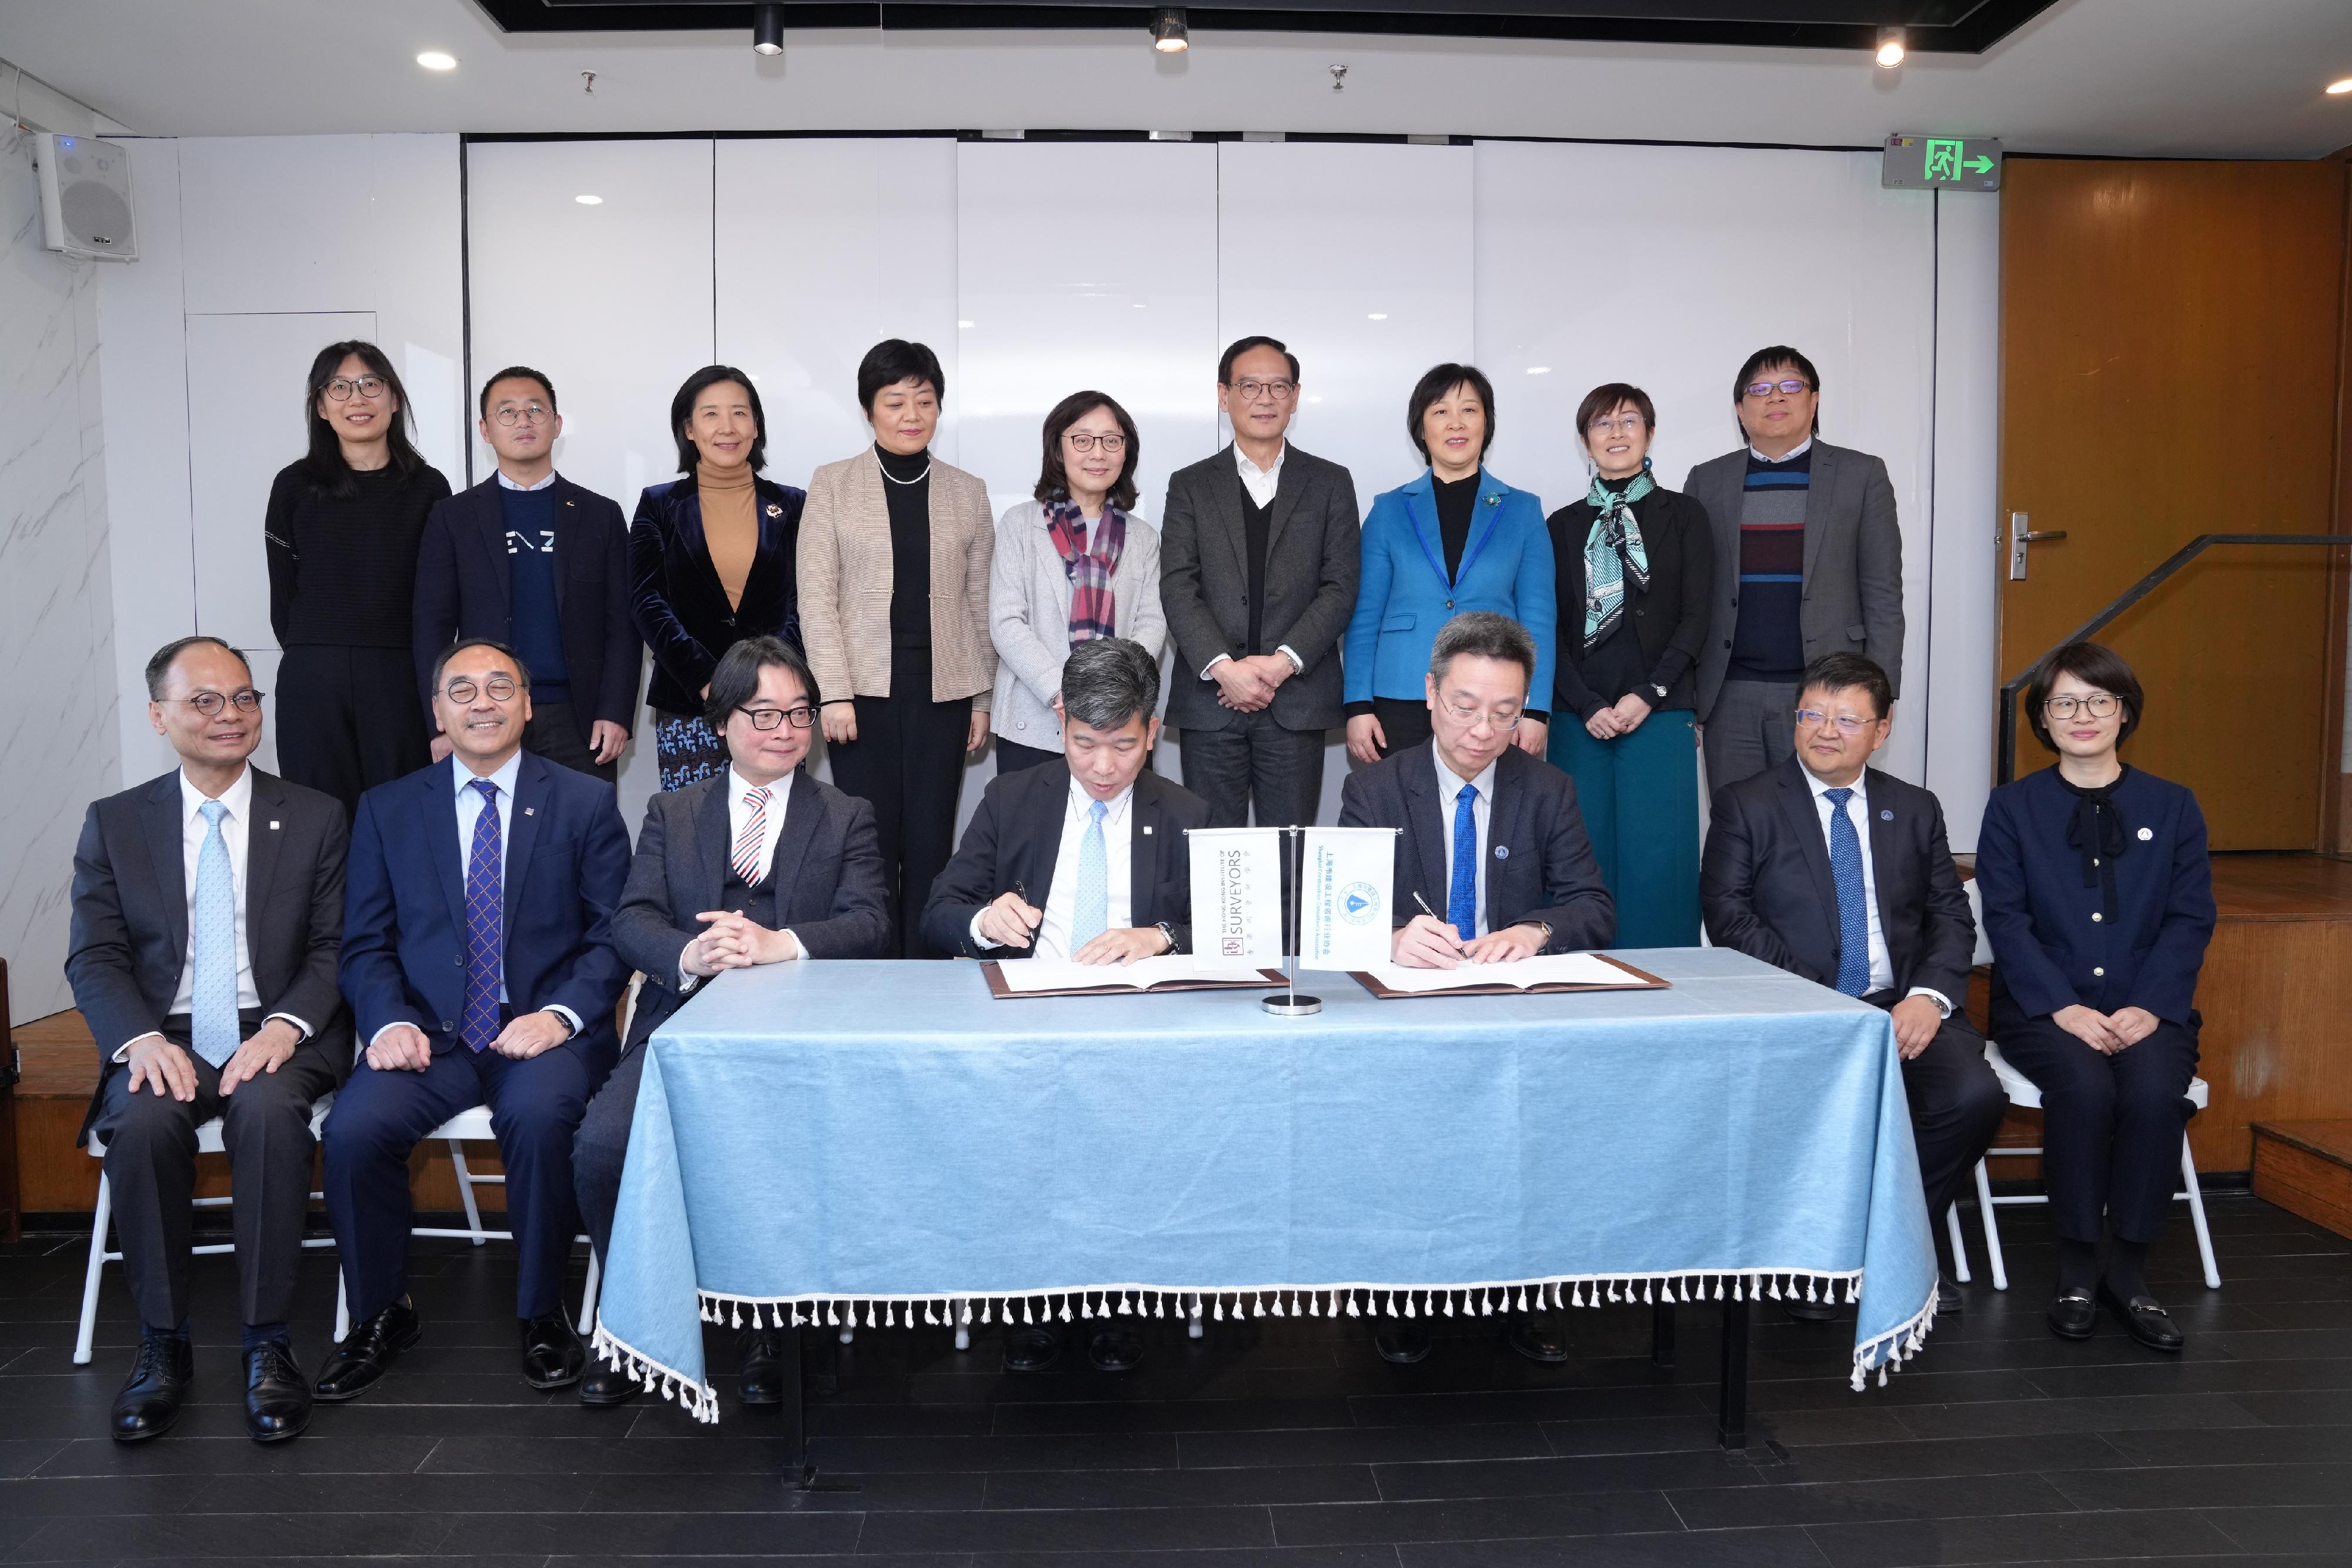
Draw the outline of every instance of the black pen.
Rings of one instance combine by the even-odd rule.
[[[1435,922],[1437,918],[1419,890],[1415,889],[1412,894],[1414,901],[1423,914]],[[1457,939],[1456,946],[1457,953],[1465,959],[1470,957],[1468,951]]]

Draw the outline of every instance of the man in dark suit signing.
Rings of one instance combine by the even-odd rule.
[[[490,478],[434,505],[420,538],[413,614],[415,663],[429,727],[435,727],[431,671],[441,652],[460,638],[488,637],[514,647],[532,677],[532,716],[524,732],[525,749],[612,784],[635,722],[641,646],[631,615],[625,524],[615,502],[562,477],[553,466],[553,446],[563,427],[550,381],[539,371],[518,365],[497,372],[483,386],[478,431],[499,458]],[[436,728],[432,753],[436,763],[448,758],[454,739]]]
[[[1614,910],[1577,807],[1574,785],[1566,773],[1511,744],[1528,701],[1537,654],[1528,630],[1498,612],[1459,613],[1437,632],[1425,682],[1433,737],[1350,774],[1344,786],[1339,826],[1396,829],[1392,959],[1402,966],[1451,968],[1465,961],[1494,963],[1606,946],[1614,934]],[[1522,1355],[1546,1364],[1564,1361],[1565,1335],[1543,1314],[1521,1314],[1509,1327],[1510,1343]],[[1388,1318],[1374,1337],[1382,1358],[1402,1365],[1426,1357],[1432,1340],[1423,1321]],[[1421,912],[1401,918],[1408,903]]]
[[[1066,756],[1047,764],[998,777],[989,784],[954,858],[935,883],[924,915],[925,936],[937,948],[964,956],[1036,957],[1108,966],[1190,948],[1190,861],[1185,831],[1209,825],[1207,804],[1149,769],[1157,732],[1158,663],[1137,643],[1116,637],[1077,643],[1061,674]],[[1008,1334],[1005,1364],[1013,1371],[1040,1371],[1058,1356],[1059,1340],[1050,1328],[1026,1324]],[[1087,1356],[1100,1371],[1129,1371],[1142,1356],[1141,1340],[1130,1331],[1105,1326],[1090,1335]]]
[[[1793,721],[1796,757],[1717,793],[1702,861],[1700,898],[1710,940],[1890,1011],[1916,1136],[1931,1231],[1940,1252],[1948,1246],[1941,1219],[1996,1133],[2007,1102],[1978,1037],[1960,1012],[1975,946],[1975,925],[1950,854],[1940,804],[1932,793],[1866,766],[1891,731],[1892,686],[1885,671],[1862,654],[1837,652],[1816,660],[1804,670]],[[1958,1312],[1962,1301],[1948,1272],[1938,1272],[1939,1312]],[[1832,1316],[1830,1303],[1790,1301],[1788,1309],[1799,1317]]]
[[[347,845],[342,807],[332,798],[261,772],[247,761],[262,738],[260,699],[243,653],[215,638],[192,636],[164,646],[146,664],[150,721],[182,758],[177,770],[91,805],[76,852],[68,977],[100,1053],[100,1080],[84,1131],[100,1139],[128,1281],[143,1326],[138,1361],[111,1408],[111,1434],[120,1442],[151,1439],[173,1426],[192,1375],[188,1266],[197,1125],[218,1115],[232,1172],[233,1223],[247,1373],[246,1426],[257,1442],[290,1438],[305,1429],[312,1409],[309,1386],[291,1357],[288,1330],[310,1186],[313,1102],[336,1086],[351,1062],[351,1031],[336,981]]]
[[[364,1053],[324,1125],[326,1204],[340,1251],[353,1326],[316,1381],[320,1399],[349,1400],[373,1385],[422,1330],[406,1291],[412,1207],[408,1164],[414,1146],[445,1120],[478,1104],[488,1105],[505,1169],[507,1210],[520,1256],[518,1303],[525,1379],[542,1390],[577,1381],[586,1356],[560,1299],[576,1221],[571,1145],[588,1101],[610,1071],[617,1048],[613,1015],[629,972],[611,946],[610,924],[628,872],[629,846],[612,789],[520,749],[530,710],[530,674],[504,644],[474,639],[445,650],[434,672],[436,717],[457,747],[453,758],[366,792],[353,821],[340,977]]]
[[[1254,801],[1258,826],[1312,824],[1320,797],[1326,732],[1345,724],[1339,646],[1357,598],[1361,517],[1349,471],[1286,443],[1300,393],[1300,363],[1279,340],[1250,336],[1226,349],[1218,369],[1218,396],[1234,439],[1223,452],[1173,473],[1161,517],[1161,600],[1175,653],[1167,722],[1181,731],[1183,782],[1209,805],[1213,827],[1248,826]]]
[[[799,649],[772,636],[740,641],[718,662],[704,714],[730,753],[728,771],[650,800],[620,907],[613,921],[614,945],[624,963],[644,974],[620,1063],[591,1103],[573,1145],[575,1181],[583,1220],[600,1255],[607,1255],[648,1037],[709,978],[729,969],[809,958],[877,958],[885,956],[892,932],[876,824],[870,804],[809,776],[804,768],[819,709],[815,682]],[[746,1405],[781,1403],[782,1329],[753,1327],[741,1330],[740,1394]],[[645,1390],[618,1369],[592,1364],[580,1385],[583,1405],[611,1406]]]

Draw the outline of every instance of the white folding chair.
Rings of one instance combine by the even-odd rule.
[[[87,1365],[92,1358],[96,1311],[103,1265],[121,1260],[122,1253],[107,1249],[106,1241],[112,1217],[110,1184],[102,1167],[93,1219],[91,1245],[88,1261],[73,1363]],[[196,1131],[198,1154],[226,1153],[222,1120],[216,1117],[198,1124]],[[315,1139],[335,1097],[331,1091],[315,1103],[310,1126]],[[235,1249],[233,1242],[200,1244],[190,1249],[196,1255],[231,1254]],[[193,1197],[192,1207],[199,1208],[231,1207],[232,1197]],[[94,1133],[87,1143],[90,1156],[103,1161],[107,1146]],[[334,1244],[331,1237],[306,1238],[301,1244],[304,1248],[329,1248]],[[312,1201],[323,1201],[323,1194],[315,1191],[309,1196]]]
[[[1995,1197],[1990,1191],[1987,1165],[1981,1158],[1975,1168],[1975,1181],[1984,1239],[1995,1289],[2006,1291],[2009,1282],[1994,1211],[1998,1206],[2047,1204],[2046,1193]],[[2184,1188],[2173,1196],[2189,1205],[2207,1286],[2217,1290],[2221,1285],[2189,1142],[2184,1131],[2180,1164]],[[1995,1042],[1987,1040],[1986,1056],[2011,1103],[2027,1108],[2041,1108],[2041,1094],[2033,1082],[2006,1061]],[[1956,1204],[1947,1216],[1961,1281],[1968,1280]],[[2209,1104],[2210,1088],[2201,1077],[2193,1077],[2185,1096],[2200,1112]],[[2044,1152],[2039,1147],[1998,1146],[1988,1151],[1987,1158],[2037,1157]]]

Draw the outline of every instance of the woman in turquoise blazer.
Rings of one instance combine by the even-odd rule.
[[[1431,465],[1423,476],[1377,497],[1363,528],[1359,599],[1343,643],[1348,747],[1364,764],[1431,738],[1425,678],[1436,632],[1455,614],[1471,611],[1495,611],[1522,623],[1534,638],[1538,661],[1528,706],[1512,737],[1522,750],[1544,756],[1555,655],[1556,584],[1553,551],[1539,498],[1486,475],[1482,461],[1493,432],[1493,394],[1489,380],[1475,367],[1450,363],[1436,366],[1421,379],[1409,402],[1408,434]]]

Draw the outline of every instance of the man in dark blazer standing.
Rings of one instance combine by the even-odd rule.
[[[1433,737],[1351,773],[1343,788],[1339,826],[1395,829],[1393,961],[1402,966],[1449,968],[1466,961],[1491,963],[1607,946],[1614,935],[1614,910],[1577,807],[1574,784],[1565,772],[1511,743],[1528,701],[1538,653],[1527,629],[1498,612],[1470,611],[1447,621],[1434,637],[1424,694],[1431,714]],[[1509,1327],[1512,1346],[1528,1359],[1553,1364],[1567,1358],[1566,1338],[1544,1314],[1520,1314]],[[1412,1364],[1426,1357],[1432,1342],[1424,1322],[1391,1317],[1375,1333],[1375,1348],[1391,1363]],[[1402,919],[1408,903],[1422,912]]]
[[[925,937],[934,947],[961,956],[1069,960],[1087,965],[1115,965],[1190,948],[1190,855],[1185,831],[1210,823],[1206,803],[1150,770],[1160,680],[1157,661],[1131,640],[1105,638],[1078,643],[1064,665],[1062,683],[1066,754],[1059,759],[992,780],[952,861],[934,883],[924,915]],[[1017,1372],[1041,1371],[1059,1355],[1059,1337],[1048,1327],[1026,1324],[1007,1333],[1006,1365]],[[1141,1360],[1142,1340],[1129,1330],[1105,1326],[1091,1333],[1087,1354],[1099,1371],[1129,1371]]]
[[[182,758],[178,769],[90,806],[76,852],[68,977],[100,1051],[100,1078],[83,1132],[100,1139],[128,1281],[143,1326],[138,1362],[111,1409],[111,1434],[120,1442],[151,1439],[173,1425],[192,1375],[188,1267],[197,1125],[218,1115],[232,1171],[233,1221],[247,1374],[246,1416],[249,1435],[263,1443],[298,1436],[311,1415],[310,1389],[291,1358],[288,1331],[310,1182],[313,1103],[338,1084],[351,1064],[352,1035],[336,980],[347,845],[343,810],[335,799],[261,772],[248,762],[263,734],[260,699],[243,654],[214,637],[188,637],[164,646],[146,664],[150,720]]]
[[[810,776],[803,768],[819,711],[816,684],[799,649],[773,636],[739,641],[720,660],[711,679],[705,716],[730,749],[730,769],[650,800],[620,908],[613,919],[614,945],[624,964],[644,974],[620,1062],[589,1105],[573,1146],[574,1180],[584,1225],[601,1256],[608,1252],[647,1038],[708,980],[727,969],[809,958],[883,957],[892,932],[872,806]],[[754,1326],[741,1330],[740,1394],[750,1406],[780,1403],[782,1330]],[[592,1364],[580,1385],[583,1406],[616,1406],[645,1390],[622,1371]]]
[[[1811,361],[1795,348],[1774,344],[1749,356],[1732,386],[1732,401],[1748,447],[1693,467],[1682,489],[1703,507],[1714,528],[1717,552],[1712,622],[1698,665],[1697,709],[1711,792],[1789,759],[1795,746],[1790,717],[1803,668],[1832,652],[1865,654],[1899,685],[1905,631],[1901,538],[1895,495],[1882,459],[1818,440],[1820,378]]]
[[[1250,336],[1226,349],[1218,370],[1219,403],[1233,425],[1234,442],[1217,455],[1173,473],[1161,517],[1161,600],[1175,651],[1167,722],[1181,731],[1183,784],[1209,804],[1213,827],[1248,826],[1254,802],[1259,826],[1312,824],[1319,803],[1326,731],[1345,724],[1339,646],[1357,599],[1361,520],[1349,472],[1286,443],[1299,395],[1299,362],[1279,340]]]
[[[562,1288],[576,1221],[571,1145],[588,1101],[611,1070],[617,1048],[613,1015],[629,973],[611,946],[610,924],[628,873],[629,847],[613,789],[520,749],[530,713],[530,674],[510,648],[469,639],[444,652],[434,673],[436,721],[457,746],[453,758],[366,792],[353,821],[340,976],[363,1054],[324,1125],[326,1205],[338,1244],[354,1326],[317,1378],[319,1398],[344,1401],[370,1388],[422,1330],[406,1289],[412,1210],[408,1162],[415,1145],[453,1114],[487,1103],[505,1167],[507,1211],[520,1256],[518,1302],[525,1379],[543,1390],[576,1381],[586,1355],[562,1309]]]
[[[1932,1232],[1940,1253],[1948,1246],[1941,1219],[1997,1132],[2007,1099],[1961,1011],[1977,937],[1974,922],[1950,853],[1940,805],[1933,793],[1866,766],[1891,731],[1892,685],[1886,674],[1864,655],[1838,652],[1815,660],[1803,674],[1795,720],[1796,757],[1717,793],[1702,861],[1701,898],[1710,940],[1889,1010],[1893,1018]],[[1947,1270],[1938,1277],[1939,1311],[1958,1311],[1963,1301]],[[1800,1317],[1832,1316],[1829,1302],[1790,1302]]]
[[[482,388],[478,431],[497,455],[498,465],[490,478],[434,505],[420,538],[413,615],[418,682],[431,725],[431,671],[441,652],[459,638],[486,637],[515,647],[532,677],[532,716],[523,735],[526,750],[612,784],[635,724],[641,647],[631,616],[626,528],[616,503],[560,476],[553,467],[552,446],[563,429],[550,381],[539,371],[518,365],[497,372]],[[446,760],[453,740],[436,731],[433,760]]]

